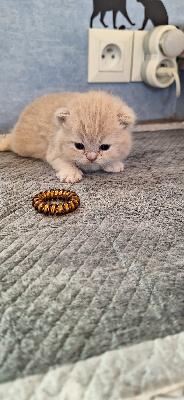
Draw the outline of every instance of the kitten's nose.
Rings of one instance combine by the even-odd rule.
[[[91,153],[87,153],[86,156],[88,160],[92,162],[96,160],[97,156],[98,155],[94,152],[89,152]]]

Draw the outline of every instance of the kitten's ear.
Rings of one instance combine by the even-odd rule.
[[[124,129],[132,129],[133,126],[135,122],[136,117],[135,116],[134,112],[131,108],[127,107],[126,109],[121,112],[118,113],[118,119],[120,126]]]
[[[57,109],[55,113],[55,119],[57,123],[59,126],[66,122],[67,118],[70,114],[69,110],[67,108],[63,107],[62,107],[58,109]]]

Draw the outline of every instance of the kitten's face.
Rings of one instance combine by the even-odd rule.
[[[67,157],[72,161],[79,167],[84,170],[97,170],[106,164],[113,161],[125,158],[128,154],[130,150],[131,144],[131,139],[129,134],[120,132],[117,130],[110,133],[102,134],[101,135],[99,131],[99,136],[95,137],[95,142],[90,134],[85,133],[85,135],[80,132],[72,132],[63,143],[63,147],[67,153]]]
[[[109,163],[118,160],[122,160],[129,154],[131,146],[131,137],[129,133],[134,122],[134,115],[131,109],[126,105],[112,96],[99,92],[95,97],[93,92],[93,98],[84,98],[86,94],[80,95],[80,103],[71,105],[70,111],[63,109],[57,110],[57,115],[62,123],[60,134],[62,150],[69,161],[73,162],[83,170],[97,170]]]

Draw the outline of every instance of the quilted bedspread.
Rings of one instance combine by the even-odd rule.
[[[155,392],[184,386],[184,269],[183,211],[184,130],[177,130],[134,133],[134,148],[125,163],[125,172],[118,174],[96,173],[85,175],[81,183],[61,185],[50,166],[39,160],[26,159],[9,152],[0,154],[1,190],[0,201],[1,223],[0,276],[1,313],[0,334],[0,400],[45,400],[49,399],[68,400],[116,400],[136,398],[147,399]],[[52,188],[65,188],[73,190],[80,196],[81,205],[75,212],[60,217],[37,214],[30,201],[37,192]]]

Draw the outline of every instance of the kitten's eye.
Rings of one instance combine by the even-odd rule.
[[[82,143],[75,143],[75,147],[80,150],[84,149],[84,144]]]
[[[100,147],[101,150],[105,151],[109,149],[110,147],[110,145],[106,144],[102,144]]]

